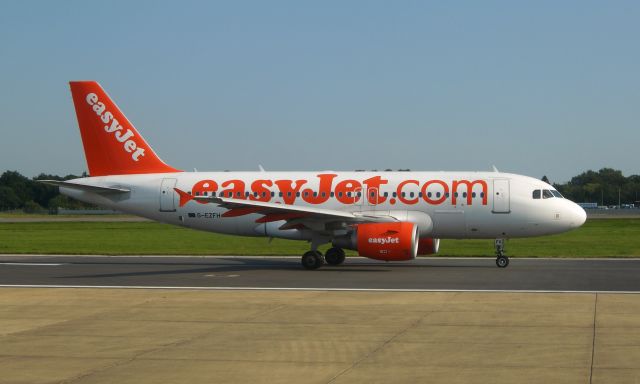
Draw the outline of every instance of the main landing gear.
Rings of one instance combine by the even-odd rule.
[[[500,268],[506,268],[509,264],[509,259],[506,255],[505,257],[504,244],[504,239],[496,239],[495,241],[496,261],[496,265]]]
[[[308,270],[314,270],[320,268],[325,262],[331,265],[338,265],[342,264],[345,260],[345,252],[340,248],[335,247],[329,249],[323,257],[322,252],[315,250],[311,250],[307,252],[302,256],[301,263],[304,268]]]
[[[333,265],[338,265],[342,264],[345,260],[345,253],[343,249],[335,247],[328,249],[325,255],[325,260],[328,264]]]

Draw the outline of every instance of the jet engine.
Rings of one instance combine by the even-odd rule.
[[[375,223],[359,224],[355,230],[350,234],[345,236],[334,238],[332,242],[334,246],[342,248],[357,250],[359,255],[378,260],[393,261],[398,261],[415,259],[418,249],[418,228],[414,223],[408,222],[393,222],[389,223]]]

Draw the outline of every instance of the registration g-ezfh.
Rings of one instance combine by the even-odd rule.
[[[509,261],[504,254],[503,239],[557,234],[578,227],[585,223],[586,215],[582,208],[561,196],[551,185],[531,177],[499,172],[283,172],[183,172],[168,165],[161,160],[97,82],[80,81],[70,83],[90,177],[64,181],[46,181],[60,187],[61,192],[76,199],[171,224],[208,231],[243,236],[260,236],[308,241],[311,249],[302,256],[302,265],[308,269],[317,269],[324,264],[339,265],[345,261],[344,249],[357,250],[360,255],[374,259],[392,261],[408,260],[438,252],[440,239],[495,239],[496,265],[506,267]],[[324,255],[317,249],[328,242],[332,245]]]

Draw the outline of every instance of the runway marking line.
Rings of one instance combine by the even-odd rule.
[[[9,262],[0,262],[0,265],[19,266],[60,266],[65,264],[63,263],[29,263]]]
[[[640,294],[640,291],[607,291],[553,290],[502,290],[480,289],[475,290],[469,289],[394,289],[372,288],[338,288],[306,287],[292,288],[282,287],[213,287],[191,286],[124,286],[84,285],[39,285],[17,284],[0,284],[0,288],[64,288],[87,289],[137,289],[160,290],[200,290],[223,291],[239,290],[240,291],[305,291],[358,292],[397,292],[401,293],[422,292],[466,292],[489,293],[543,293],[541,294],[556,293],[585,294]]]

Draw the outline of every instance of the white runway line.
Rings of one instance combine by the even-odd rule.
[[[394,289],[372,288],[315,288],[311,287],[307,288],[267,287],[207,287],[195,286],[191,287],[187,286],[119,286],[65,285],[36,285],[14,284],[0,284],[0,288],[63,288],[86,289],[137,289],[160,290],[196,290],[229,291],[235,290],[246,291],[325,291],[348,292],[382,292],[417,293],[422,292],[426,293],[431,292],[464,292],[487,293],[523,293],[544,294],[557,293],[580,294],[640,294],[640,291],[590,291],[586,290],[582,291],[578,290],[518,290],[464,289]]]
[[[62,263],[28,263],[8,262],[0,262],[0,265],[20,266],[58,266],[65,265]]]

